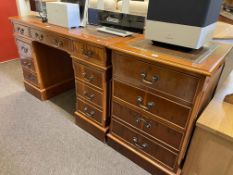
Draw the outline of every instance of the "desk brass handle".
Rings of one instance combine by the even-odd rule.
[[[148,129],[152,127],[153,126],[149,123],[151,122],[146,121],[144,118],[138,117],[136,120],[137,125],[138,124],[141,124],[143,121],[144,126]]]
[[[63,45],[63,41],[56,39],[55,40],[55,45],[58,47],[62,48],[64,44]]]
[[[95,111],[88,112],[88,107],[84,107],[83,112],[84,110],[84,114],[88,117],[93,117],[95,115]]]
[[[137,101],[139,107],[140,107],[145,110],[149,110],[155,106],[155,103],[153,102],[148,102],[146,106],[142,104],[144,100],[143,99],[142,97],[138,96],[136,101]]]
[[[23,36],[24,32],[24,29],[22,29],[24,28],[20,29],[20,34],[22,34]]]
[[[94,76],[92,75],[88,76],[86,72],[85,72],[81,74],[83,75],[82,76],[86,81],[90,82],[94,80]]]
[[[92,51],[88,50],[81,49],[83,55],[84,55],[89,58],[93,56],[94,53]]]
[[[41,34],[39,38],[40,41],[42,41],[44,37],[42,34]]]
[[[156,75],[153,76],[151,81],[149,80],[147,80],[147,74],[146,73],[142,73],[140,74],[142,82],[144,82],[146,84],[152,85],[153,84],[159,80],[159,77]]]
[[[144,144],[139,143],[138,138],[134,137],[133,138],[134,145],[140,149],[144,149],[149,146],[148,145],[147,143],[142,143]]]
[[[91,99],[92,101],[95,96],[95,94],[93,94],[89,95],[88,92],[84,91],[83,96],[84,94],[84,97],[91,101]]]
[[[19,33],[21,28],[19,26],[18,28],[17,26],[17,30]]]

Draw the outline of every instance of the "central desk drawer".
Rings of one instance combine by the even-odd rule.
[[[76,105],[76,107],[77,111],[86,117],[92,120],[93,120],[99,124],[102,125],[102,118],[103,114],[102,111],[101,111],[87,103],[79,99],[78,98]]]
[[[74,51],[73,50],[73,45],[72,40],[62,37],[54,35],[49,35],[48,42],[51,45],[59,49],[64,50],[70,52]]]
[[[104,66],[104,67],[109,65],[110,64],[108,60],[107,59],[106,49],[102,48],[92,45],[89,42],[88,44],[80,41],[78,41],[74,43],[74,46],[75,50],[74,55],[80,59],[97,65]]]
[[[40,31],[35,29],[31,29],[31,34],[33,39],[40,42],[47,43],[48,41],[48,34],[47,36],[46,32]]]
[[[149,93],[139,89],[122,83],[114,80],[113,85],[113,93],[114,97],[116,97],[137,107],[140,109],[150,113],[156,116],[164,119],[182,127],[185,128],[187,120],[189,115],[190,109],[183,106],[177,104],[171,101],[156,95],[153,95]]]
[[[151,90],[155,90],[183,100],[192,103],[195,95],[199,79],[193,76],[177,71],[173,70],[163,67],[154,65],[141,61],[139,61],[136,57],[124,55],[123,54],[113,53],[113,75],[127,82],[131,82],[140,88],[144,86],[150,88]]]
[[[131,128],[129,128],[120,123],[115,120],[112,120],[111,123],[111,132],[119,137],[132,146],[136,149],[144,153],[149,157],[157,161],[161,162],[172,169],[174,169],[177,158],[177,154],[173,152],[159,144],[154,141],[153,141],[138,133],[133,129]]]
[[[94,69],[95,68],[88,67],[74,61],[73,60],[73,65],[75,73],[76,78],[85,82],[93,86],[96,86],[98,88],[103,89],[105,84],[106,84],[106,80],[105,73]]]
[[[85,99],[90,102],[94,103],[96,105],[100,108],[102,109],[103,107],[103,101],[106,99],[103,99],[103,94],[87,85],[88,84],[83,83],[80,81],[76,80],[76,90],[77,96],[79,96]]]
[[[183,134],[176,131],[175,130],[168,127],[161,123],[156,121],[150,117],[148,117],[130,108],[113,101],[112,106],[112,115],[117,118],[122,120],[134,127],[135,127],[144,132],[145,132],[156,139],[161,141],[169,145],[178,150],[179,150],[181,145],[182,141]]]

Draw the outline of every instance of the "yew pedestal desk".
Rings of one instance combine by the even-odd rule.
[[[224,58],[232,47],[224,44],[212,44],[198,51],[180,51],[152,45],[150,41],[144,40],[143,35],[136,35],[127,38],[123,38],[98,32],[94,26],[77,29],[66,29],[44,23],[35,17],[15,17],[11,18],[13,24],[15,38],[18,48],[24,76],[24,84],[27,91],[41,100],[45,100],[71,88],[76,88],[76,124],[100,140],[105,141],[112,147],[128,157],[155,175],[173,175],[181,173],[182,165],[195,122],[199,114],[212,97],[224,65]]]

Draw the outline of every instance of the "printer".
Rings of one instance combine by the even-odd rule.
[[[150,0],[149,2],[148,13],[146,22],[145,33],[145,38],[153,41],[158,42],[180,46],[193,49],[198,49],[202,47],[205,43],[211,39],[218,19],[221,8],[222,0]]]

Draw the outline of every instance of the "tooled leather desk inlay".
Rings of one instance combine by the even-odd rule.
[[[152,41],[144,39],[140,40],[138,40],[131,43],[130,42],[130,46],[140,49],[152,52],[155,54],[164,54],[172,56],[177,58],[180,59],[192,62],[197,64],[202,62],[213,52],[217,49],[218,45],[217,43],[210,42],[208,43],[200,49],[196,50],[192,50],[183,48],[179,48],[175,46],[168,46],[164,47],[161,45],[157,45],[159,44],[154,45],[153,46]]]

